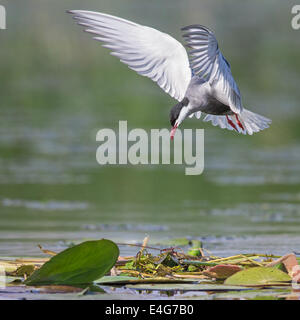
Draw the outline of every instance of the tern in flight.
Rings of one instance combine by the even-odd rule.
[[[184,38],[189,51],[187,52],[183,45],[171,36],[156,29],[138,24],[112,15],[96,12],[77,10],[67,11],[74,15],[74,19],[90,33],[94,35],[94,39],[103,43],[103,47],[110,49],[112,55],[117,57],[140,75],[148,77],[154,81],[167,93],[179,102],[170,110],[170,122],[172,126],[171,139],[173,139],[176,130],[185,118],[194,116],[200,120],[201,113],[206,114],[203,121],[211,121],[213,125],[249,135],[269,127],[271,120],[243,108],[240,91],[232,75],[230,65],[221,53],[214,33],[209,29],[201,25],[193,25],[182,28]]]

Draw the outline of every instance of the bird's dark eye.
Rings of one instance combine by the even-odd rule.
[[[188,105],[189,101],[188,98],[184,98],[184,99],[173,107],[170,112],[170,122],[173,128],[175,124],[177,119],[178,119],[180,112],[183,107]]]
[[[174,127],[175,124],[177,119],[178,119],[180,112],[181,108],[177,107],[179,106],[177,105],[173,107],[170,112],[170,122],[172,127]]]
[[[176,119],[174,118],[172,119],[170,119],[171,126],[174,127],[175,123],[176,123]]]

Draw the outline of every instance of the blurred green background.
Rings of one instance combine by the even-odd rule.
[[[1,0],[7,11],[7,30],[1,30],[0,68],[2,77],[0,88],[0,255],[40,255],[37,243],[58,250],[69,240],[106,237],[120,242],[141,241],[147,233],[153,241],[170,237],[198,237],[204,240],[205,246],[219,255],[243,251],[258,251],[280,253],[300,249],[300,147],[299,110],[300,32],[291,28],[291,11],[294,1],[270,0],[200,0],[166,0],[162,1],[132,0],[50,0]],[[105,12],[168,32],[182,42],[180,28],[192,24],[203,24],[214,30],[222,52],[231,64],[233,74],[240,88],[245,106],[274,120],[270,128],[253,136],[244,136],[219,129],[195,119],[185,121],[182,128],[205,128],[205,168],[202,176],[184,176],[184,166],[173,165],[145,166],[99,166],[96,161],[96,132],[102,128],[118,128],[118,120],[127,120],[129,128],[169,128],[168,111],[177,102],[159,89],[156,84],[130,70],[75,24],[70,15],[64,12],[68,9],[81,9]]]

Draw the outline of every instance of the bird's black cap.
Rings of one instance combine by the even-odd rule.
[[[174,127],[175,124],[177,119],[178,119],[180,112],[183,107],[188,105],[189,101],[188,98],[185,97],[184,99],[173,107],[170,112],[170,122],[172,127]]]

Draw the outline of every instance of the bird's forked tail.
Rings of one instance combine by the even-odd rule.
[[[271,120],[265,117],[258,114],[252,112],[246,109],[242,109],[244,110],[237,116],[233,115],[227,116],[223,115],[219,116],[215,115],[207,115],[204,119],[205,122],[211,121],[214,126],[218,126],[223,129],[225,128],[231,130],[235,130],[240,133],[252,135],[253,133],[258,132],[265,129],[269,127]]]

